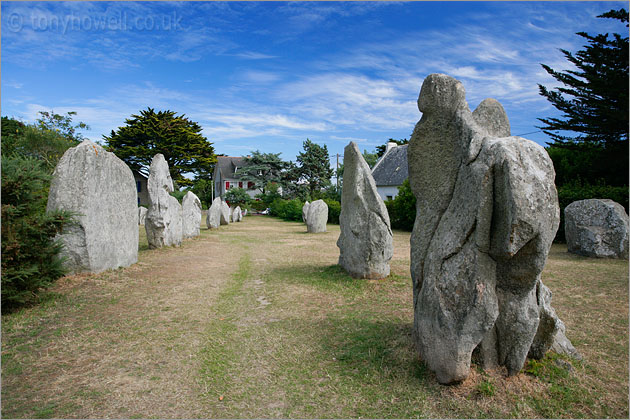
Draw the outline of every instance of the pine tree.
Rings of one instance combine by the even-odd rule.
[[[300,165],[295,169],[298,179],[303,180],[307,183],[311,199],[315,199],[319,196],[318,192],[322,189],[330,185],[330,180],[333,174],[334,170],[330,167],[328,150],[326,145],[321,146],[307,139],[303,144],[304,152],[299,153],[296,160]]]

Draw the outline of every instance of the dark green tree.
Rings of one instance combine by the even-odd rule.
[[[540,94],[563,114],[558,118],[538,118],[544,125],[537,127],[551,137],[553,141],[548,149],[560,178],[578,177],[583,180],[591,182],[602,180],[611,185],[627,185],[628,167],[628,117],[629,113],[628,80],[629,57],[628,52],[628,37],[615,33],[611,36],[607,33],[593,36],[579,31],[577,35],[587,40],[589,44],[574,54],[566,50],[560,49],[564,55],[577,69],[564,71],[556,71],[543,64],[545,71],[565,86],[550,90],[539,84]],[[608,11],[597,17],[620,20],[628,28],[628,12],[624,9]],[[567,149],[566,153],[557,149]]]
[[[270,183],[279,183],[282,179],[283,173],[288,167],[288,163],[279,158],[281,153],[263,153],[258,150],[251,152],[251,155],[245,158],[245,166],[239,170],[240,178],[244,181],[253,182],[255,189],[260,189],[264,195],[266,192],[266,186]]]
[[[298,164],[295,170],[298,178],[306,183],[311,199],[316,199],[322,189],[330,185],[330,180],[334,171],[330,166],[327,145],[321,146],[307,139],[303,144],[304,152],[299,153],[296,160]]]
[[[212,204],[214,184],[212,180],[210,179],[196,178],[190,190],[198,196],[204,208],[207,208]]]
[[[139,115],[133,115],[125,121],[126,125],[111,132],[110,136],[102,136],[106,143],[106,149],[113,152],[133,169],[146,174],[154,155],[158,153],[162,153],[168,163],[173,181],[179,186],[192,186],[193,181],[184,177],[183,173],[194,173],[197,177],[209,179],[213,171],[216,160],[213,146],[201,133],[202,129],[199,124],[190,120],[183,115],[177,115],[171,110],[155,112],[151,107],[146,110],[140,111]]]
[[[240,206],[242,207],[247,205],[251,202],[251,198],[248,194],[246,190],[242,188],[231,188],[224,194],[225,201],[229,203],[231,207],[232,206]]]

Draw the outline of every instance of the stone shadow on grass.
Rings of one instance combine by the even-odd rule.
[[[272,279],[277,279],[283,283],[307,285],[311,286],[324,290],[333,290],[340,291],[345,290],[349,292],[357,291],[366,287],[367,280],[363,279],[355,279],[351,277],[338,265],[322,265],[305,263],[282,267],[275,268],[268,273],[268,277]]]

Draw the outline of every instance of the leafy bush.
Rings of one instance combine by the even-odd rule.
[[[325,198],[324,201],[328,206],[328,223],[335,224],[339,224],[339,218],[341,209],[341,205],[339,201],[333,200],[334,199]]]
[[[391,226],[394,229],[399,229],[408,231],[412,231],[416,215],[416,199],[411,190],[408,178],[398,189],[398,195],[392,200],[384,201],[389,214]]]
[[[262,209],[270,208],[272,203],[277,199],[283,198],[279,192],[279,187],[278,183],[273,182],[269,182],[265,187],[265,193],[258,194],[256,197],[258,199],[262,202]]]
[[[564,230],[564,209],[570,204],[575,201],[594,198],[603,199],[610,199],[622,205],[628,213],[629,198],[628,195],[628,187],[624,186],[618,187],[601,184],[593,185],[576,181],[564,185],[558,188],[558,194],[560,210],[560,224],[554,241],[563,243],[566,242]]]
[[[231,206],[239,206],[243,207],[247,206],[250,202],[251,198],[248,194],[245,189],[241,188],[231,188],[226,192],[224,197],[226,202]]]
[[[272,202],[270,208],[270,214],[273,216],[279,217],[285,220],[292,221],[302,221],[302,208],[304,203],[298,199],[286,200],[278,198]]]
[[[48,286],[65,273],[59,253],[62,246],[60,242],[54,240],[55,235],[59,233],[65,225],[72,221],[72,214],[64,211],[46,213],[47,193],[50,177],[47,173],[41,160],[35,158],[15,156],[2,156],[2,187],[1,226],[2,268],[1,291],[2,311],[5,312],[35,300],[39,291]]]
[[[179,202],[181,204],[183,200],[183,197],[186,195],[187,191],[184,191],[176,190],[172,192],[171,191],[170,195],[176,198]]]

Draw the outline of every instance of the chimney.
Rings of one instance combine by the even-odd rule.
[[[397,143],[393,142],[388,142],[386,146],[386,150],[385,153],[389,152],[392,149],[396,147],[397,147]]]

